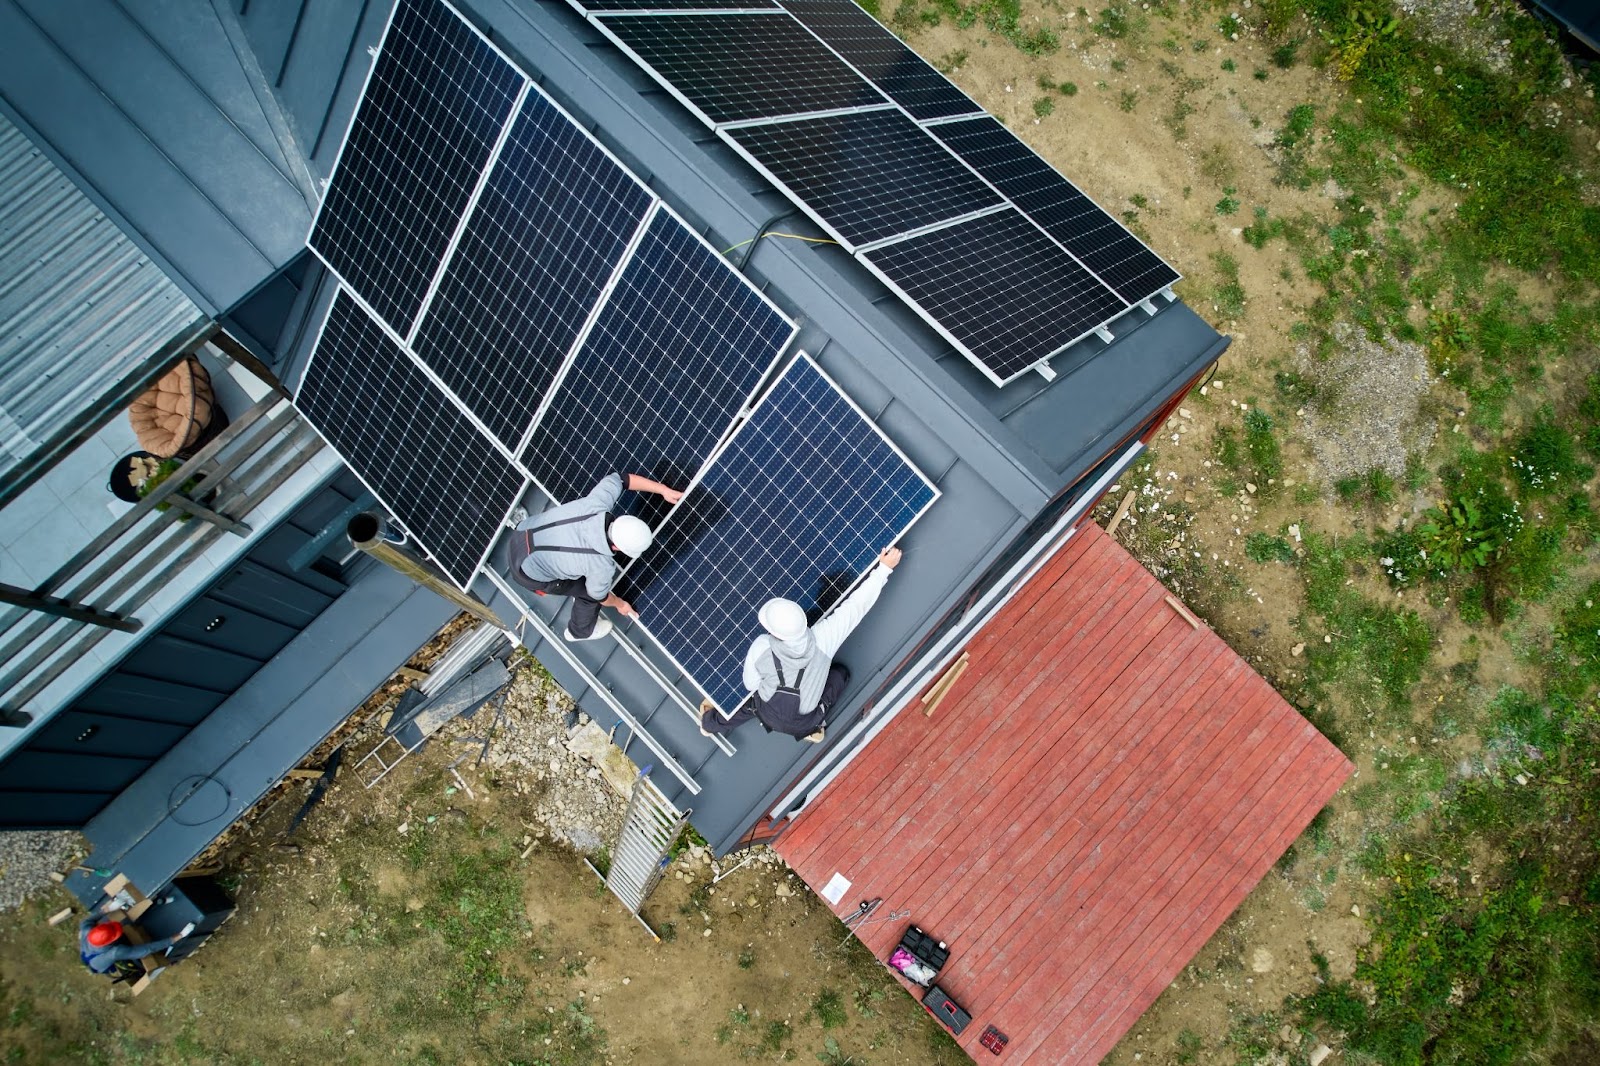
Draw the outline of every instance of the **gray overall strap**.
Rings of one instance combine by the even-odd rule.
[[[534,542],[534,534],[562,526],[582,522],[594,517],[601,512],[595,512],[565,519],[530,528],[522,531],[526,537],[527,549],[526,554],[530,555],[539,551],[578,554],[587,554],[599,556],[605,554],[595,549],[585,547],[540,545]]]
[[[769,654],[772,659],[778,678],[779,688],[789,688],[785,680],[782,665],[775,653],[769,649]],[[802,667],[792,688],[798,694],[802,682],[806,667]]]

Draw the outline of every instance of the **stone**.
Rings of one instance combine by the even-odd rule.
[[[1309,1066],[1318,1066],[1332,1054],[1332,1049],[1325,1044],[1319,1043],[1310,1053],[1308,1057]]]
[[[1270,972],[1275,964],[1275,960],[1271,952],[1264,947],[1255,949],[1251,957],[1251,968],[1254,973],[1262,974]]]
[[[1306,644],[1302,643],[1298,643],[1291,648],[1291,655],[1294,657],[1300,657],[1304,652]]]

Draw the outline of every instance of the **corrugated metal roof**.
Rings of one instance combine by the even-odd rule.
[[[0,114],[0,468],[9,469],[86,409],[202,315],[199,309],[11,122]]]

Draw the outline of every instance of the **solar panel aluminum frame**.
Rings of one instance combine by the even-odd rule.
[[[435,0],[466,27],[521,78],[522,85],[502,127],[453,232],[413,321],[410,334],[415,335],[430,303],[485,183],[518,114],[531,81],[522,68],[460,12],[449,0]],[[385,19],[383,30],[362,81],[361,89],[341,136],[339,153],[333,167],[323,185],[323,192],[310,223],[304,244],[353,297],[357,295],[354,288],[311,242],[328,200],[326,192],[337,180],[350,139],[391,32],[400,7],[399,2],[393,2]],[[359,301],[370,314],[373,309],[364,301]]]
[[[1147,301],[1156,294],[1164,294],[1170,302],[1177,299],[1176,295],[1172,290],[1172,285],[1183,279],[1183,275],[1150,246],[1130,228],[1122,224],[1089,193],[1076,183],[1072,181],[1052,162],[1041,154],[1034,150],[1013,131],[1003,123],[995,116],[985,111],[977,114],[954,116],[929,121],[922,124],[925,130],[931,126],[967,122],[985,118],[990,119],[1000,124],[1002,128],[1009,132],[1030,151],[1047,167],[1057,175],[1060,179],[1078,192],[1089,203],[1099,210],[1109,218],[1142,247],[1153,256],[1172,269],[1177,276],[1174,280],[1144,299]],[[1019,204],[1017,207],[1030,221],[1034,221],[1031,215],[1024,211]],[[1065,244],[1046,231],[1049,236],[1064,248]],[[989,183],[1000,193],[999,187],[991,181]],[[935,134],[931,134],[943,144],[944,140]],[[1017,203],[1009,197],[1005,197],[1010,203]],[[1138,306],[1142,301],[1132,303],[1130,306]],[[1148,313],[1154,313],[1152,308],[1146,308]],[[1107,321],[1116,321],[1120,316]],[[967,165],[977,171],[969,162]],[[1043,226],[1035,221],[1042,230]],[[984,177],[985,182],[990,180]],[[1085,263],[1085,269],[1089,269]],[[979,172],[980,177],[984,176]],[[1001,195],[1006,196],[1002,191]],[[1069,250],[1069,254],[1074,254]]]
[[[847,63],[789,12],[781,7],[767,9],[709,10],[609,11],[586,15],[587,21],[600,32],[654,82],[694,115],[703,124],[714,131],[727,127],[762,124],[787,118],[810,118],[899,107],[867,79],[861,78],[862,83],[878,95],[883,102],[877,104],[791,113],[783,115],[719,123],[690,100],[649,62],[611,30],[604,20],[651,16],[660,17],[695,15],[734,15],[776,17],[789,20],[816,39],[818,44],[859,77],[859,71]]]
[[[856,259],[959,352],[995,386],[1002,387],[1030,373],[1039,373],[1049,381],[1056,377],[1048,362],[1089,336],[1107,330],[1110,324],[1119,320],[1135,307],[1124,302],[1124,309],[1096,326],[1081,333],[1012,374],[1002,377],[996,373],[932,313],[927,310],[868,258],[874,250],[997,212],[984,211],[881,241],[855,255]],[[1014,210],[1025,220],[1039,229],[1044,236],[1081,265],[1081,261],[1008,199],[1001,210]],[[1100,277],[1085,266],[1084,270],[1116,295]]]
[[[906,111],[907,115],[915,122],[923,126],[931,125],[943,122],[957,121],[979,117],[990,114],[980,106],[976,101],[972,101],[975,109],[974,111],[952,116],[943,116],[936,118],[924,120],[917,119],[914,115],[911,115],[908,109],[898,101],[894,101],[895,105]],[[864,80],[876,85],[857,65],[853,63],[836,48],[823,38],[802,19],[800,15],[789,9],[787,4],[781,0],[777,0],[779,6],[788,11],[810,31],[815,35],[848,66],[862,76]],[[945,74],[932,64],[922,59],[930,71],[942,79],[958,92],[965,96],[967,95],[964,90]],[[895,34],[880,22],[869,12],[862,9],[863,13],[876,22],[888,33],[898,41],[900,41],[899,36]],[[916,53],[912,50],[906,45],[907,49],[914,54]],[[571,2],[576,6],[576,0],[568,0]],[[902,40],[900,43],[905,44]],[[884,95],[888,95],[886,91]]]
[[[583,5],[579,0],[568,0],[569,6],[586,18],[596,15],[612,16],[689,14],[706,15],[745,14],[768,14],[785,11],[777,2],[767,6],[760,5],[719,7],[711,6],[699,7],[689,6],[678,8],[667,7],[653,8],[616,7],[601,3],[591,7]]]
[[[720,260],[725,257],[711,243],[668,204],[657,197],[655,205],[644,217],[566,356],[527,430],[520,441],[512,461],[555,506],[567,502],[556,497],[519,458],[529,446],[543,419],[600,318],[655,218],[660,214],[667,214],[695,240]],[[773,379],[773,370],[782,360],[800,329],[799,325],[764,292],[741,277],[751,292],[789,326],[789,333],[751,391],[745,398],[734,419],[746,417],[763,388]],[[731,425],[696,474],[696,479],[722,449],[736,427]],[[671,509],[662,520],[663,526],[671,515]]]
[[[333,299],[329,300],[327,313],[323,315],[310,349],[311,354],[295,384],[296,395],[315,361],[338,294],[343,293],[367,314],[397,346],[408,360],[422,371],[436,387],[442,387],[431,370],[420,361],[389,324],[385,321],[352,289],[340,279]],[[514,470],[523,476],[522,485],[500,521],[500,527],[504,527],[526,492],[531,479],[526,470],[482,424],[471,412],[457,404],[457,409],[484,438],[511,463]],[[427,545],[406,528],[407,536],[418,545],[437,570],[464,592],[470,592],[470,586],[485,566],[498,540],[491,538],[465,584],[456,578]],[[394,515],[398,516],[374,485],[369,483],[356,464],[351,463],[312,418],[305,418],[307,422],[329,448],[371,493]]]
[[[730,448],[761,405],[771,396],[775,387],[790,368],[803,361],[811,367],[845,402],[862,421],[930,490],[930,499],[905,525],[894,538],[892,543],[898,544],[915,524],[942,497],[942,491],[900,447],[815,360],[809,353],[801,348],[778,375],[763,383],[767,386],[754,404],[748,407],[738,425],[733,428],[683,491],[683,498],[669,510],[662,523],[662,529],[668,525],[676,512],[690,496],[724,452]],[[635,618],[626,629],[641,631],[671,663],[722,716],[729,717],[735,708],[722,708],[641,619]],[[871,570],[871,565],[838,594],[835,605],[847,598]],[[629,561],[618,573],[619,580],[628,573],[637,560]]]
[[[1001,203],[980,210],[859,245],[849,240],[813,206],[781,180],[731,135],[739,129],[770,126],[847,114],[892,110],[898,111],[909,120],[914,121],[899,105],[890,103],[881,107],[859,108],[725,124],[714,128],[714,133],[749,165],[759,173],[844,249],[852,254],[970,218],[1012,206],[1012,202],[964,160],[936,137],[928,137],[1000,197]]]

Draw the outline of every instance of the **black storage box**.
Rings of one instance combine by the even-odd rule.
[[[971,1015],[936,985],[926,991],[922,1002],[928,1010],[956,1035],[960,1035],[971,1022]]]
[[[948,960],[950,951],[940,946],[939,941],[926,933],[916,925],[911,925],[901,939],[899,946],[920,961],[936,972],[942,969]]]

